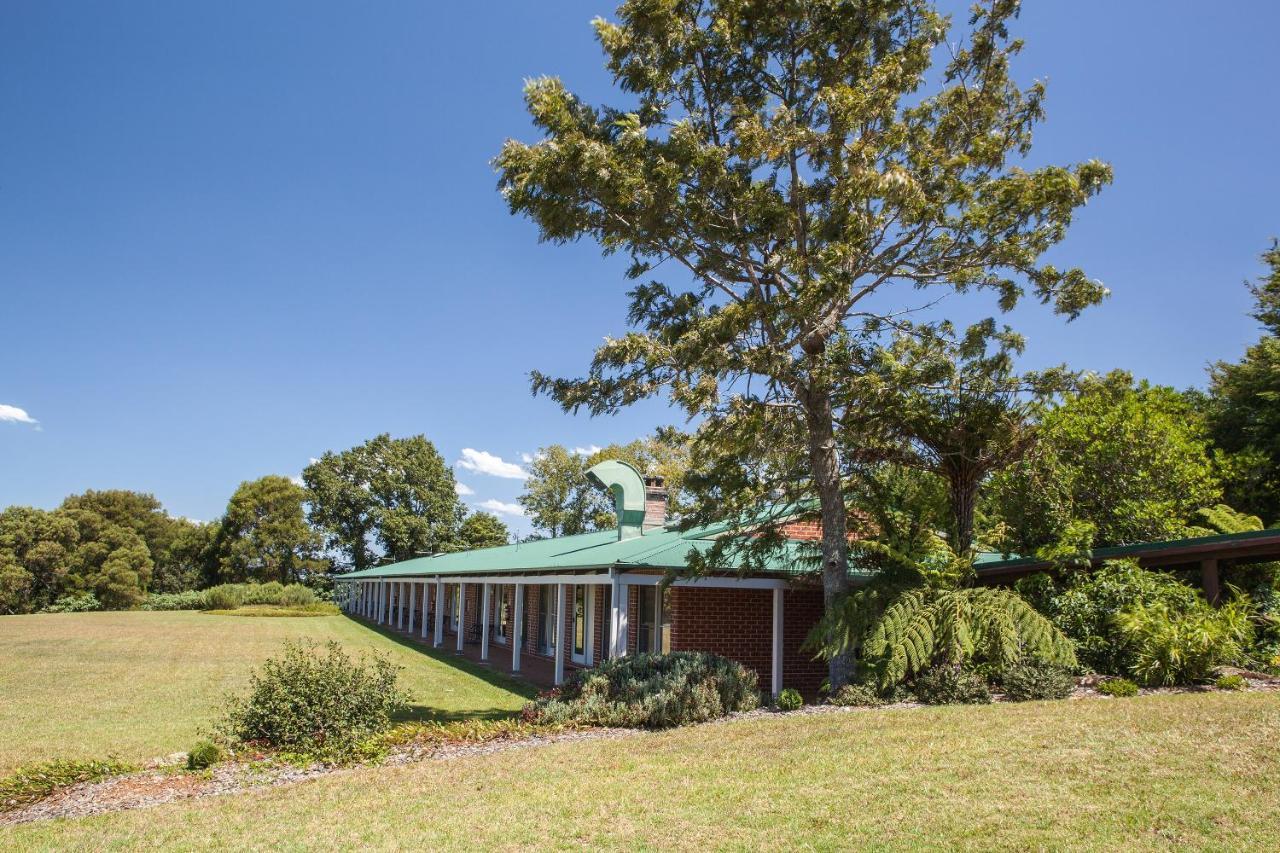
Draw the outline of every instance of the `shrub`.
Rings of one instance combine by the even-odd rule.
[[[55,601],[42,609],[43,613],[72,613],[98,611],[103,609],[97,597],[91,592],[80,592],[61,596]]]
[[[1012,701],[1024,701],[1062,699],[1070,696],[1075,686],[1075,678],[1064,668],[1044,665],[1033,662],[1025,662],[1006,669],[1002,675],[1002,685],[1005,696]]]
[[[1215,680],[1214,685],[1217,689],[1223,690],[1238,691],[1244,690],[1249,686],[1247,681],[1241,674],[1230,674],[1221,676]]]
[[[1161,572],[1145,570],[1132,561],[1109,561],[1096,570],[1077,574],[1073,583],[1052,601],[1053,622],[1077,643],[1077,654],[1082,664],[1098,672],[1113,674],[1130,673],[1135,662],[1134,649],[1115,628],[1113,614],[1136,606],[1164,604],[1170,613],[1179,613],[1194,609],[1204,603],[1198,592],[1170,575]]]
[[[407,697],[397,684],[399,668],[378,652],[367,661],[353,661],[336,641],[330,641],[322,649],[315,644],[285,643],[281,656],[264,661],[261,668],[251,674],[249,691],[243,696],[231,698],[220,732],[230,740],[269,747],[321,758],[345,758],[359,741],[387,728],[392,714],[404,707]]]
[[[146,611],[173,611],[206,609],[206,594],[202,591],[190,590],[176,593],[151,593],[140,608]]]
[[[1108,696],[1117,697],[1129,697],[1136,696],[1139,692],[1138,687],[1134,682],[1124,678],[1112,678],[1100,684],[1097,688],[1098,692]]]
[[[709,720],[734,712],[751,710],[759,705],[759,686],[755,672],[732,660],[704,652],[677,652],[669,654],[641,654],[608,660],[593,669],[577,671],[561,689],[544,693],[527,706],[522,716],[525,721],[546,724],[572,724],[626,727],[662,728]]]
[[[47,797],[57,789],[84,782],[88,782],[135,771],[136,766],[120,761],[110,759],[85,761],[69,760],[56,760],[20,767],[7,777],[0,779],[0,813],[19,808]]]
[[[887,700],[878,693],[872,685],[866,684],[848,684],[842,687],[829,697],[828,702],[833,705],[848,707],[875,707],[885,704]]]
[[[1177,612],[1163,602],[1150,605],[1139,604],[1117,614],[1113,621],[1115,631],[1131,651],[1129,670],[1139,683],[1151,686],[1193,683],[1205,680],[1217,666],[1237,662],[1253,636],[1246,603],[1237,600],[1218,608],[1203,603]]]
[[[245,596],[245,585],[235,584],[221,584],[205,590],[205,609],[234,609],[246,603]]]
[[[792,711],[800,709],[803,705],[803,699],[800,693],[796,690],[792,688],[785,688],[776,696],[775,705],[779,711]]]
[[[934,705],[951,704],[986,704],[992,701],[991,693],[986,682],[970,669],[956,664],[940,664],[923,671],[916,677],[913,685],[915,694],[921,702]]]
[[[288,607],[300,607],[317,603],[317,597],[311,589],[299,583],[294,583],[283,587],[274,603]]]
[[[284,587],[281,583],[274,581],[260,584],[254,583],[244,584],[244,604],[252,605],[279,604]]]
[[[223,760],[225,753],[221,746],[209,740],[199,740],[187,754],[187,769],[192,770],[198,770],[205,769]]]

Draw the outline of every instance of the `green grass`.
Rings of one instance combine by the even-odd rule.
[[[249,618],[189,612],[68,613],[0,618],[0,776],[22,763],[59,758],[84,759],[111,756],[136,762],[190,748],[199,730],[219,716],[223,694],[244,685],[249,670],[289,638],[334,639],[355,650],[382,649],[405,668],[401,677],[414,698],[409,719],[449,719],[470,715],[494,717],[519,709],[529,691],[511,680],[454,660],[449,653],[436,653],[339,616],[292,618]]]
[[[1185,845],[1226,849],[1270,849],[1280,820],[1280,695],[1219,693],[899,710],[869,710],[836,715],[776,717],[605,741],[582,742],[396,767],[365,768],[297,785],[132,812],[0,829],[0,849],[273,848],[467,849],[541,847],[781,849],[791,848],[1150,849]]]

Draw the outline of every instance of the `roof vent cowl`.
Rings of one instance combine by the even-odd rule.
[[[646,488],[641,474],[631,464],[618,460],[606,460],[591,467],[586,473],[590,482],[611,492],[614,498],[620,540],[642,536],[646,512]]]

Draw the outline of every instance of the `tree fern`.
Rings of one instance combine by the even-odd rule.
[[[963,663],[976,657],[1002,667],[1024,658],[1070,667],[1077,665],[1073,645],[1053,624],[1013,591],[997,588],[932,589],[921,587],[899,591],[879,609],[874,606],[883,600],[876,590],[866,589],[852,595],[824,621],[826,642],[820,647],[823,655],[840,653],[860,647],[862,660],[869,666],[882,687],[892,686],[938,662]]]

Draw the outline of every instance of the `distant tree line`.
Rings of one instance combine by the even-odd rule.
[[[458,498],[453,473],[431,442],[421,435],[397,440],[384,434],[343,452],[328,452],[304,470],[301,485],[287,477],[272,474],[239,485],[219,520],[200,522],[170,515],[153,495],[125,490],[92,490],[68,497],[53,511],[14,505],[0,512],[0,613],[27,613],[55,607],[64,599],[92,596],[97,606],[124,610],[142,604],[149,593],[174,593],[226,583],[255,582],[302,583],[321,592],[331,587],[333,571],[445,551],[504,544],[510,535],[504,523],[489,513],[467,511]]]

